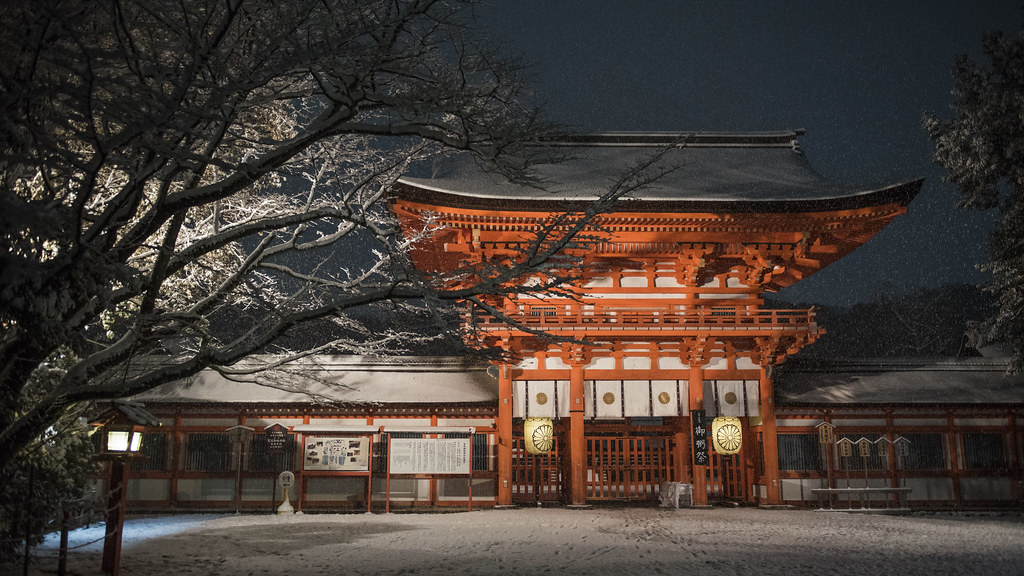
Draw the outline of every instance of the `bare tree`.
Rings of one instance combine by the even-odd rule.
[[[0,8],[0,242],[0,468],[68,409],[84,401],[129,395],[213,366],[229,366],[255,351],[266,351],[288,331],[320,317],[336,323],[335,350],[381,348],[405,336],[391,331],[371,337],[344,311],[378,302],[419,298],[455,299],[410,274],[403,254],[406,243],[380,202],[388,185],[418,157],[453,150],[470,150],[488,167],[515,179],[528,175],[524,145],[544,128],[535,111],[524,103],[519,67],[471,37],[467,2],[423,0],[12,0]],[[44,394],[25,392],[31,374],[55,355],[66,353],[77,360]],[[159,364],[138,365],[157,356]]]
[[[482,294],[563,291],[578,273],[571,259],[596,234],[587,223],[598,209],[655,178],[641,166],[622,177],[593,208],[579,214],[554,216],[513,262],[492,263],[448,277],[422,278],[409,263],[406,249],[418,238],[401,234],[382,200],[390,184],[418,158],[454,151],[471,152],[487,169],[530,183],[531,141],[550,128],[526,102],[519,68],[471,36],[470,2],[418,0],[14,0],[0,7],[0,236],[5,247],[0,256],[0,469],[67,412],[90,400],[129,396],[211,367],[231,374],[240,359],[273,351],[274,365],[318,350],[372,352],[396,347],[416,334],[366,328],[351,311],[412,301],[434,313],[449,302],[469,300],[486,307]],[[294,333],[314,322],[330,322],[332,337],[314,348]],[[59,378],[33,379],[31,374],[56,362],[67,367]],[[538,273],[541,281],[524,288],[517,279]],[[42,391],[29,382],[48,382]]]

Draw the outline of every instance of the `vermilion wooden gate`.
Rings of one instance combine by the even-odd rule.
[[[760,454],[761,450],[756,434],[752,433],[749,428],[745,428],[742,448],[739,453],[732,455],[722,455],[711,451],[711,464],[707,481],[709,501],[755,502],[754,496],[750,491],[753,480],[760,472],[759,462],[752,456]]]
[[[661,482],[670,480],[673,463],[672,438],[667,436],[587,436],[585,440],[587,449],[586,470],[586,491],[588,500],[650,501],[656,498]],[[514,438],[512,454],[512,493],[514,503],[525,504],[564,501],[565,482],[568,477],[564,472],[561,455],[564,450],[561,436],[556,433],[556,441],[551,452],[545,455],[534,455],[527,453],[522,436]]]
[[[592,436],[586,438],[587,454],[587,498],[593,500],[637,500],[644,501],[656,498],[660,483],[669,479],[673,463],[672,459],[671,438],[658,436],[624,437]]]
[[[745,485],[743,474],[742,454],[730,455],[722,455],[712,452],[712,464],[709,469],[711,477],[708,482],[709,492],[709,500],[714,501],[746,501]]]
[[[520,436],[513,438],[512,457],[512,497],[514,502],[522,504],[530,504],[542,502],[557,502],[561,500],[563,492],[562,481],[563,476],[560,456],[560,437],[556,430],[555,441],[551,452],[540,456],[526,452],[524,438]]]

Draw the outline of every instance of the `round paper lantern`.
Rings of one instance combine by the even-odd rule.
[[[738,453],[742,446],[742,427],[740,419],[736,417],[715,417],[712,423],[712,436],[714,449],[716,453],[726,455]]]
[[[527,418],[524,424],[524,439],[527,452],[531,454],[540,455],[550,452],[554,444],[552,419],[546,418]]]

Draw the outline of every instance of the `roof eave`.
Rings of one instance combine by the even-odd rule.
[[[799,213],[847,210],[893,204],[907,206],[921,190],[924,178],[894,184],[881,188],[841,196],[798,199],[766,199],[762,200],[738,199],[665,199],[647,200],[625,199],[616,204],[615,212],[733,213]],[[594,200],[572,200],[556,197],[549,199],[501,197],[483,197],[445,189],[425,186],[401,179],[392,186],[392,193],[398,198],[431,205],[470,210],[497,209],[506,212],[566,212],[579,211],[591,204]]]

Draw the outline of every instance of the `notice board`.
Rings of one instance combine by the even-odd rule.
[[[389,456],[391,474],[396,474],[467,475],[471,473],[470,438],[425,439],[419,438],[391,438]]]
[[[341,438],[307,437],[305,441],[304,458],[304,469],[314,471],[369,471],[369,443],[367,437],[355,438]]]

